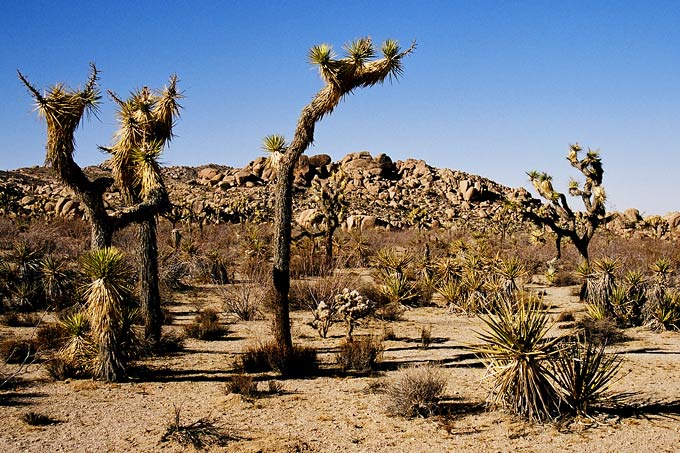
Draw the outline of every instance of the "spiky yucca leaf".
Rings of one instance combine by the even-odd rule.
[[[66,316],[59,320],[59,323],[64,332],[65,343],[58,353],[62,358],[79,369],[87,372],[92,371],[95,360],[97,356],[97,347],[94,345],[90,336],[90,325],[87,317],[84,312],[76,312]]]
[[[389,248],[383,248],[378,251],[374,259],[375,266],[382,270],[392,271],[398,273],[403,274],[407,266],[416,258],[408,251],[401,253],[397,252],[395,249]]]
[[[552,381],[550,372],[547,366],[548,360],[555,356],[560,338],[548,339],[547,335],[550,328],[548,314],[540,309],[537,299],[524,300],[517,307],[509,298],[502,298],[499,302],[495,314],[488,313],[481,318],[486,327],[485,331],[477,334],[481,343],[473,349],[481,357],[487,367],[486,377],[492,379],[492,390],[489,400],[494,404],[499,405],[531,420],[544,420],[553,418],[556,414],[559,406],[559,394]]]

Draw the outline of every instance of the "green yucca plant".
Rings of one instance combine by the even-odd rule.
[[[382,295],[392,303],[403,305],[414,303],[419,296],[418,288],[403,274],[392,271],[384,271],[380,273],[380,278],[382,282],[381,291]]]
[[[396,250],[389,248],[379,249],[374,259],[375,266],[381,271],[385,271],[402,275],[405,273],[407,266],[413,262],[415,258],[413,254],[407,251],[399,254]]]
[[[452,278],[447,278],[446,280],[440,281],[436,287],[436,291],[440,294],[449,305],[450,306],[456,303],[461,295],[461,291],[459,283],[456,279]]]
[[[97,358],[94,365],[94,376],[107,381],[115,381],[124,377],[126,373],[126,360],[124,348],[125,335],[125,306],[131,295],[131,269],[124,254],[116,248],[111,247],[92,251],[85,255],[81,261],[81,267],[85,275],[91,280],[84,293],[87,306],[87,315],[90,321],[93,340],[98,350]]]
[[[495,264],[495,271],[502,279],[502,290],[508,297],[512,297],[518,289],[518,281],[527,275],[526,267],[516,256],[505,260],[501,259]]]
[[[66,295],[70,281],[70,277],[64,261],[57,258],[51,255],[47,255],[42,259],[40,268],[41,274],[41,281],[44,294],[48,301],[52,303],[58,303],[64,299]]]
[[[547,335],[550,328],[548,314],[540,309],[537,299],[520,300],[518,304],[507,298],[501,298],[494,314],[488,313],[481,318],[486,328],[478,336],[481,343],[473,348],[487,366],[487,377],[492,380],[491,403],[508,409],[517,414],[532,420],[541,421],[554,418],[558,411],[560,398],[558,390],[552,381],[548,363],[557,353],[558,338],[549,339]]]
[[[578,336],[574,341],[562,347],[554,362],[554,377],[563,399],[570,411],[579,416],[588,416],[594,404],[617,399],[616,395],[609,392],[611,384],[616,381],[617,375],[621,368],[622,358],[617,354],[605,354],[605,344],[596,344],[589,341],[584,337]]]
[[[670,290],[665,293],[663,298],[659,302],[652,314],[652,327],[659,329],[671,330],[672,329],[676,330],[680,329],[680,293],[676,290]]]
[[[58,355],[75,369],[84,374],[89,374],[92,372],[94,363],[97,357],[97,347],[93,343],[90,334],[90,325],[86,313],[79,311],[67,315],[59,320],[59,324],[63,332],[65,342]]]

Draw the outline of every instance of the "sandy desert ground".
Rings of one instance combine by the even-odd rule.
[[[558,424],[530,424],[499,410],[486,410],[484,403],[489,388],[480,363],[463,345],[476,341],[474,330],[482,328],[479,319],[449,314],[444,307],[425,307],[406,311],[403,320],[389,323],[397,338],[385,342],[385,353],[378,372],[369,375],[341,374],[334,365],[335,352],[344,335],[341,325],[332,326],[328,338],[322,340],[308,323],[312,316],[306,312],[293,312],[293,331],[296,342],[316,347],[324,364],[317,378],[280,380],[274,375],[257,375],[262,389],[273,378],[283,386],[283,394],[251,398],[225,393],[225,382],[235,373],[234,364],[243,346],[268,339],[269,321],[231,322],[229,335],[219,341],[187,340],[183,353],[143,361],[136,366],[145,371],[128,383],[108,384],[90,380],[50,381],[44,369],[36,363],[22,377],[24,384],[0,394],[0,451],[9,452],[191,451],[194,447],[160,440],[174,416],[174,407],[181,407],[182,423],[191,423],[207,416],[229,436],[225,445],[207,445],[207,451],[260,452],[438,452],[450,451],[497,452],[513,451],[662,452],[678,451],[680,436],[680,334],[672,332],[655,333],[641,327],[625,331],[628,339],[609,348],[624,355],[623,375],[613,390],[638,393],[633,397],[640,410],[603,413],[593,418]],[[404,419],[386,414],[385,394],[375,390],[401,366],[440,360],[449,381],[446,392],[449,415],[444,417]],[[198,308],[219,304],[215,288],[206,287],[177,294],[170,309],[178,315],[171,329],[180,329]],[[564,310],[575,310],[577,318],[584,314],[572,287],[548,288],[545,300],[555,317]],[[58,422],[39,428],[27,425],[20,417],[29,410],[46,414]],[[359,328],[357,334],[382,333],[386,324],[373,319]],[[430,327],[434,342],[426,349],[419,347],[422,326]]]

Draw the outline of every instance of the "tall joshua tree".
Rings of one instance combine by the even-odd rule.
[[[118,106],[117,115],[120,127],[115,137],[115,144],[108,150],[112,155],[111,164],[114,176],[128,205],[146,201],[160,207],[159,212],[166,211],[170,205],[166,188],[162,179],[157,159],[165,145],[172,139],[175,119],[180,114],[178,100],[181,96],[176,87],[177,78],[174,74],[165,88],[155,93],[145,87],[132,93],[125,102],[109,90],[109,94]],[[160,340],[162,321],[161,301],[158,277],[157,225],[155,215],[150,215],[139,223],[140,255],[139,281],[140,285],[140,300],[145,318],[145,337],[150,344],[156,344]]]
[[[110,247],[113,233],[117,230],[131,223],[138,222],[155,215],[165,208],[158,197],[147,197],[140,202],[108,214],[104,205],[103,194],[113,183],[113,178],[103,177],[92,180],[88,178],[73,158],[75,147],[74,133],[83,120],[84,116],[97,113],[101,95],[97,86],[98,72],[95,64],[90,64],[91,71],[87,82],[83,88],[72,89],[60,83],[53,85],[43,94],[30,83],[19,70],[18,76],[34,99],[39,116],[46,121],[47,128],[46,165],[52,168],[61,182],[70,189],[78,197],[85,207],[87,217],[91,225],[91,249]]]
[[[568,204],[566,196],[562,193],[555,191],[552,185],[552,178],[549,174],[532,171],[527,173],[531,182],[541,196],[551,203],[537,209],[532,206],[526,207],[522,210],[526,217],[538,225],[547,226],[556,234],[557,259],[561,258],[561,242],[564,237],[569,238],[585,261],[589,261],[588,246],[598,227],[606,222],[605,207],[606,193],[602,185],[603,175],[603,169],[601,159],[597,150],[588,150],[584,158],[578,158],[582,148],[578,143],[571,145],[567,159],[573,167],[580,171],[585,178],[582,188],[577,180],[572,179],[569,184],[569,195],[580,198],[585,206],[585,211],[573,211]]]
[[[288,145],[281,135],[270,135],[264,139],[264,149],[272,153],[272,157],[276,170],[274,216],[274,260],[272,276],[275,313],[273,331],[276,342],[282,350],[284,356],[288,356],[292,348],[289,313],[290,263],[290,241],[291,237],[293,172],[300,156],[313,142],[316,123],[332,111],[345,96],[358,88],[369,87],[399,76],[403,73],[402,59],[415,48],[415,43],[403,52],[396,41],[388,40],[383,43],[381,49],[383,56],[376,59],[376,51],[370,38],[362,38],[344,45],[345,57],[337,58],[331,46],[327,44],[316,45],[309,50],[308,58],[311,64],[318,66],[321,77],[325,85],[316,94],[310,103],[304,107],[298,120],[293,139]]]
[[[147,88],[135,93],[125,102],[110,93],[119,107],[118,116],[121,124],[114,147],[105,149],[113,154],[112,163],[114,176],[123,193],[127,206],[112,213],[106,212],[102,195],[115,181],[111,178],[101,178],[90,180],[74,160],[75,141],[74,134],[86,113],[96,113],[101,97],[97,84],[98,72],[95,65],[91,64],[91,73],[84,88],[73,90],[62,84],[53,85],[44,96],[18,71],[19,77],[34,98],[39,115],[46,120],[48,134],[46,164],[54,169],[61,182],[71,189],[84,204],[91,227],[91,247],[95,250],[111,246],[112,236],[115,231],[132,223],[140,223],[141,263],[140,269],[141,299],[145,309],[147,338],[152,342],[160,337],[161,319],[155,227],[155,216],[169,209],[168,195],[162,180],[157,159],[163,147],[171,138],[174,121],[179,111],[177,100],[181,97],[176,88],[177,76],[171,76],[169,87],[154,95]]]
[[[335,232],[346,215],[347,207],[348,203],[345,199],[345,191],[348,181],[347,175],[341,170],[337,170],[326,180],[315,179],[312,186],[313,194],[313,198],[317,205],[318,214],[325,229],[323,233],[324,237],[326,260],[329,265],[333,262],[333,238]]]

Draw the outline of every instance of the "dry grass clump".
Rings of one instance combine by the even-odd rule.
[[[58,420],[54,419],[50,416],[33,411],[30,411],[21,415],[21,420],[27,424],[31,426],[44,426],[53,424],[58,423]]]
[[[307,377],[315,375],[318,370],[317,353],[314,348],[298,345],[294,345],[288,357],[280,346],[273,342],[268,342],[246,347],[238,360],[237,366],[244,372],[251,373],[255,373],[275,371],[286,377]]]
[[[218,340],[225,336],[228,332],[227,328],[219,323],[219,315],[214,309],[205,309],[197,314],[194,318],[191,324],[189,324],[184,327],[184,331],[187,337],[208,341]]]
[[[383,342],[378,338],[373,336],[367,336],[358,338],[346,339],[340,344],[339,351],[336,355],[336,360],[343,371],[354,370],[360,372],[368,372],[374,369],[377,363],[380,359],[384,350]]]
[[[225,432],[208,417],[202,418],[190,424],[183,424],[181,420],[181,406],[174,406],[174,416],[161,438],[161,442],[175,441],[184,447],[191,445],[195,449],[200,450],[209,445],[225,446],[232,437]]]
[[[254,381],[254,376],[241,373],[234,376],[230,377],[226,384],[225,391],[228,394],[238,394],[247,397],[253,397],[257,392],[257,382]]]
[[[446,379],[442,370],[438,365],[426,364],[416,367],[410,367],[399,370],[396,376],[388,382],[386,387],[387,409],[390,414],[408,417],[429,417],[436,413],[446,387]]]
[[[37,326],[40,322],[42,318],[40,315],[33,313],[25,313],[9,312],[2,317],[2,320],[5,325],[9,327],[33,327]]]

